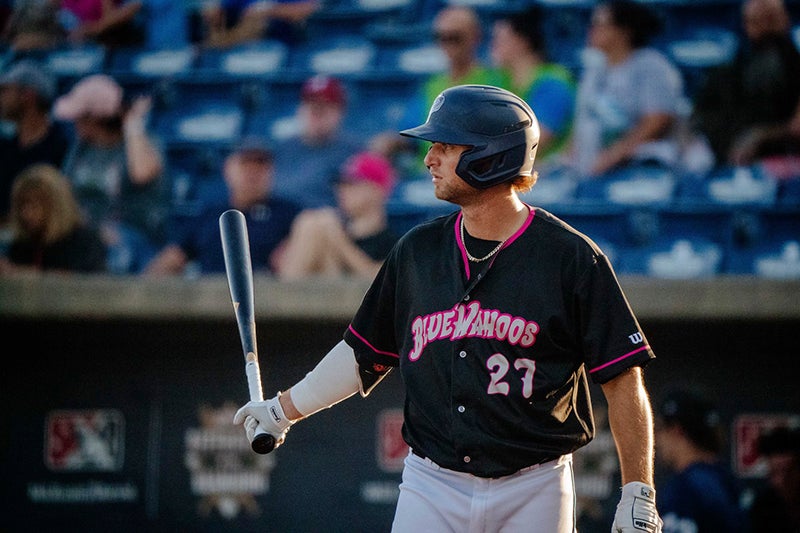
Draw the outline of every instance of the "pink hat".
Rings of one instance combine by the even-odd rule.
[[[306,80],[302,87],[301,94],[301,99],[305,101],[308,100],[320,100],[329,103],[340,105],[346,104],[346,92],[341,82],[335,78],[322,74],[318,74]]]
[[[388,196],[393,190],[396,180],[396,173],[390,161],[381,154],[373,152],[361,152],[350,157],[344,164],[341,171],[340,181],[345,182],[351,182],[364,181],[371,182],[379,186]]]
[[[67,94],[57,99],[53,111],[56,118],[63,120],[74,120],[83,116],[90,116],[96,118],[110,118],[121,112],[123,95],[123,89],[114,79],[106,75],[99,74],[89,76],[77,82]]]

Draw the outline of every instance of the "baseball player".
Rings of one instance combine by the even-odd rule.
[[[517,195],[531,188],[538,177],[533,167],[539,135],[538,121],[529,106],[515,94],[490,85],[461,85],[445,89],[432,104],[426,123],[399,133],[432,143],[423,161],[430,172],[436,197],[460,206],[460,210],[416,226],[399,240],[380,270],[339,343],[298,384],[268,400],[248,403],[237,411],[233,423],[243,424],[250,439],[259,425],[282,444],[292,424],[355,394],[366,396],[392,368],[399,367],[405,386],[403,437],[411,449],[404,466],[392,532],[443,531],[474,532],[516,531],[575,532],[576,522],[572,453],[593,439],[594,427],[588,379],[600,384],[608,404],[608,416],[619,456],[623,486],[612,529],[616,532],[660,532],[653,485],[653,435],[652,412],[641,369],[655,357],[603,252],[588,238],[543,209],[524,204]]]

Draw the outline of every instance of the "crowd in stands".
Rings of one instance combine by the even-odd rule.
[[[624,176],[657,176],[660,170],[674,177],[708,178],[723,170],[737,170],[736,177],[761,172],[776,187],[800,180],[800,44],[793,39],[792,0],[733,0],[740,28],[735,53],[688,84],[688,73],[664,47],[665,15],[643,1],[611,0],[590,4],[582,27],[579,64],[560,63],[564,44],[549,42],[551,20],[543,4],[532,0],[518,9],[483,10],[462,5],[417,1],[416,18],[403,19],[409,30],[421,24],[427,28],[423,40],[441,53],[441,68],[415,75],[395,120],[368,134],[353,127],[359,114],[368,113],[354,97],[354,75],[303,71],[301,83],[292,84],[297,72],[286,73],[286,86],[298,89],[285,100],[270,103],[292,119],[289,133],[272,136],[264,125],[257,140],[242,131],[209,182],[196,184],[190,208],[175,209],[172,150],[153,125],[160,101],[152,94],[140,95],[109,69],[66,79],[42,62],[50,51],[90,44],[99,46],[108,53],[136,50],[174,50],[190,45],[200,54],[270,41],[297,50],[325,37],[319,29],[334,4],[320,0],[173,2],[162,0],[49,1],[8,2],[2,12],[0,100],[3,133],[0,137],[0,216],[5,229],[2,252],[8,258],[9,243],[33,236],[20,228],[23,207],[12,202],[34,203],[11,193],[15,179],[33,164],[48,164],[66,176],[86,227],[98,234],[107,256],[105,271],[116,274],[178,275],[219,272],[223,266],[214,214],[233,206],[249,214],[255,246],[254,265],[283,279],[329,274],[370,276],[387,247],[404,229],[388,211],[404,201],[428,174],[421,161],[427,147],[396,132],[423,122],[435,97],[448,86],[472,83],[503,86],[525,98],[536,112],[542,132],[536,160],[541,179],[525,201],[546,201],[551,186],[566,176],[570,190],[586,190]],[[800,277],[800,258],[794,258],[787,275]],[[353,205],[368,202],[375,210],[365,215]],[[40,257],[32,263],[46,269],[50,263]],[[622,194],[648,196],[625,187]]]

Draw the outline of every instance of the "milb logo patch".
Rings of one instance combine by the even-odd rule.
[[[61,410],[51,412],[47,418],[45,428],[45,462],[48,468],[53,471],[102,472],[118,471],[122,468],[124,457],[124,419],[120,411],[112,409],[96,409],[94,410]]]

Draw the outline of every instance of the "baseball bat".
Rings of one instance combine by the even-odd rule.
[[[220,232],[227,278],[245,359],[245,370],[251,401],[263,401],[263,395],[256,339],[253,278],[248,233],[244,214],[236,209],[228,209],[219,216]],[[258,427],[251,444],[253,451],[260,454],[267,454],[274,449],[276,442],[273,436]]]

